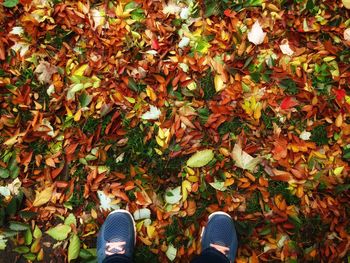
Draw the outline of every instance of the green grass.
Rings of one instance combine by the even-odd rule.
[[[240,133],[242,129],[247,128],[241,120],[237,117],[230,121],[225,122],[219,126],[218,131],[220,135],[223,135],[227,133],[231,133],[236,134],[236,135]]]
[[[150,249],[150,247],[143,245],[139,245],[135,247],[134,258],[135,262],[142,263],[155,263],[159,262],[158,259],[158,255],[154,254]]]
[[[260,196],[259,192],[254,192],[250,197],[247,202],[246,213],[251,214],[251,213],[260,212],[261,210],[261,208],[259,202],[259,196]]]
[[[204,98],[205,100],[209,100],[213,98],[216,93],[214,82],[214,77],[211,71],[212,70],[207,70],[204,75],[204,76],[199,79],[199,83],[198,83],[201,89],[203,90],[204,94]]]
[[[328,139],[327,135],[326,126],[325,125],[321,125],[314,128],[313,129],[311,133],[312,134],[310,139],[314,142],[319,146],[325,145],[328,144]]]
[[[299,93],[299,89],[295,82],[291,79],[287,78],[288,79],[284,79],[279,82],[279,86],[283,89],[286,94],[291,95],[295,95]]]

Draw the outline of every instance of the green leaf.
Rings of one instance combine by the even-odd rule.
[[[33,261],[36,259],[36,255],[32,253],[26,253],[28,254],[25,254],[22,256],[28,260]]]
[[[4,235],[0,235],[0,250],[2,250],[6,249],[6,248],[7,238],[6,240]]]
[[[25,231],[25,237],[24,235],[25,240],[25,244],[28,245],[30,245],[32,243],[33,237],[33,236],[30,229],[27,229],[26,233]]]
[[[42,232],[37,225],[36,225],[34,229],[33,234],[34,238],[38,239],[38,238],[42,237]]]
[[[209,183],[213,188],[220,191],[224,191],[227,190],[227,187],[225,187],[225,182],[218,181],[214,181],[216,182]]]
[[[13,251],[21,254],[27,253],[31,250],[26,246],[20,246],[15,248],[14,247]]]
[[[166,255],[170,261],[172,261],[176,258],[177,250],[172,244],[169,244],[168,248],[166,252]]]
[[[5,0],[3,4],[3,6],[8,7],[6,8],[11,8],[16,6],[19,2],[19,0]]]
[[[6,169],[1,167],[0,170],[0,178],[4,178],[4,179],[9,177],[10,175],[9,171]]]
[[[11,221],[9,227],[11,230],[18,231],[24,231],[28,229],[29,229],[29,225],[19,222]]]
[[[80,84],[74,84],[70,86],[72,87],[68,90],[67,95],[67,99],[70,100],[74,98],[76,92],[77,92],[85,88],[86,88],[83,84],[79,83]]]
[[[196,153],[189,158],[186,164],[190,167],[202,167],[206,165],[213,159],[214,155],[213,151],[208,149],[207,150],[203,150]]]
[[[85,92],[83,92],[79,97],[79,101],[82,108],[87,107],[90,103],[92,100],[92,96],[89,95]]]
[[[77,225],[77,221],[75,216],[73,215],[75,214],[70,213],[66,219],[64,220],[64,224],[70,226],[72,224],[76,226]]]
[[[89,249],[81,249],[79,255],[80,258],[85,259],[90,259],[96,257],[96,249],[91,249],[91,248]]]
[[[60,241],[65,240],[68,236],[68,235],[71,231],[71,227],[63,224],[62,224],[57,225],[57,226],[50,229],[46,231],[46,233],[56,240]]]
[[[80,242],[79,238],[76,234],[72,234],[74,235],[70,238],[70,243],[68,249],[68,259],[69,263],[70,261],[75,259],[78,258],[80,250]]]

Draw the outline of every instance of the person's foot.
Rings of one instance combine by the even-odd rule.
[[[208,222],[202,233],[202,238],[201,242],[202,246],[202,251],[209,248],[213,248],[224,254],[232,263],[234,261],[238,245],[237,236],[233,220],[232,220],[231,216],[224,212],[215,212],[209,215]]]
[[[131,214],[127,210],[123,210],[119,209],[121,210],[116,210],[110,213],[103,224],[98,235],[97,242],[97,250],[98,262],[102,262],[105,257],[115,254],[123,255],[131,258],[133,254],[134,248],[136,241],[135,226],[135,222]]]

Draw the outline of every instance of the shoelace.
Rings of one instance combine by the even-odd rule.
[[[230,250],[229,247],[224,246],[216,244],[211,244],[209,245],[225,255],[227,255],[227,254],[229,251]]]
[[[121,254],[125,254],[125,246],[126,242],[124,241],[119,241],[117,242],[108,242],[106,245],[106,252],[105,250],[106,255]]]

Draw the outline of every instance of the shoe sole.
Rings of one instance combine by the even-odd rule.
[[[117,209],[119,210],[115,210],[111,212],[108,216],[112,214],[123,213],[128,214],[131,218],[133,223],[134,231],[134,246],[136,243],[136,224],[132,214],[128,211],[123,209]]]
[[[209,221],[213,216],[218,215],[224,215],[232,219],[232,217],[228,214],[226,212],[220,211],[215,212],[211,213],[208,217],[208,223]],[[201,240],[202,240],[205,229],[205,227],[203,227],[201,233],[200,238],[201,236]]]

